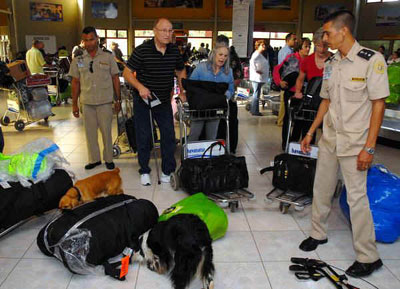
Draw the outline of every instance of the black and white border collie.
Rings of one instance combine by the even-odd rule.
[[[148,231],[140,237],[139,241],[140,249],[140,254],[146,263],[148,268],[160,274],[168,273],[173,284],[173,289],[186,289],[197,273],[201,279],[205,289],[214,289],[213,277],[214,273],[212,241],[207,227],[203,221],[198,217],[190,214],[181,214],[172,217],[166,221],[159,222],[154,228]]]

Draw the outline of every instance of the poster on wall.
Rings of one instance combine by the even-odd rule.
[[[233,6],[233,0],[225,0],[225,8],[232,8]]]
[[[103,2],[93,1],[91,2],[91,6],[92,14],[93,18],[114,19],[118,17],[118,7],[117,3],[109,2]]]
[[[250,12],[250,0],[234,0],[233,6],[232,29],[233,33],[232,45],[234,46],[239,57],[247,57],[249,28]]]
[[[59,22],[63,21],[63,12],[62,5],[60,4],[38,3],[34,2],[30,2],[30,19],[33,21],[54,21]]]
[[[290,10],[291,8],[291,0],[262,0],[262,9],[279,9]]]
[[[340,4],[330,4],[318,5],[315,9],[314,19],[318,21],[321,21],[325,19],[328,15],[333,13],[337,11],[344,10],[346,9],[346,6],[343,4],[338,3]]]
[[[147,8],[203,8],[203,0],[144,0],[144,7]]]
[[[390,7],[383,7],[378,9],[376,20],[376,26],[400,26],[400,9],[394,9]]]
[[[32,46],[33,39],[34,40],[38,40],[43,42],[44,44],[44,49],[46,53],[50,53],[52,54],[57,52],[56,40],[56,36],[54,35],[26,35],[25,38],[26,50],[29,50]]]

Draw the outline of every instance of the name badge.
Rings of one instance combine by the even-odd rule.
[[[323,80],[327,80],[330,79],[332,72],[332,66],[329,65],[325,67],[323,75]]]
[[[78,66],[78,68],[83,68],[84,66],[83,60],[78,60],[77,64]]]
[[[366,81],[365,78],[360,78],[354,77],[353,76],[352,81],[359,82],[365,82]]]

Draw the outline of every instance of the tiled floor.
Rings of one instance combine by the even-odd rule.
[[[240,107],[240,138],[238,154],[246,156],[250,178],[249,190],[256,193],[256,201],[243,202],[236,213],[227,212],[229,219],[229,229],[226,236],[213,243],[216,269],[216,289],[268,289],[335,288],[327,280],[299,282],[288,269],[290,256],[320,258],[340,268],[346,268],[355,260],[348,223],[341,213],[339,206],[335,205],[329,221],[329,243],[308,254],[299,250],[298,245],[307,236],[310,229],[310,206],[301,211],[290,210],[286,216],[279,212],[278,204],[265,202],[263,197],[271,188],[271,175],[259,176],[259,170],[267,165],[280,150],[280,129],[274,125],[275,117],[265,111],[265,117],[251,117]],[[36,236],[41,227],[49,221],[55,212],[50,213],[32,220],[0,239],[0,289],[57,288],[77,289],[108,288],[164,289],[171,288],[166,277],[157,274],[138,264],[132,264],[126,282],[116,281],[104,276],[84,276],[72,275],[57,259],[47,257],[40,252],[36,245]],[[71,164],[70,169],[80,178],[105,170],[103,166],[89,172],[82,169],[86,161],[86,144],[81,120],[72,119],[69,105],[53,108],[56,115],[47,126],[42,123],[28,126],[24,132],[18,133],[12,126],[3,127],[6,144],[5,152],[10,153],[23,144],[38,137],[47,137],[55,141]],[[182,191],[175,192],[166,184],[143,187],[139,184],[137,160],[131,155],[123,155],[115,162],[121,169],[125,193],[152,200],[161,211],[187,195]],[[400,288],[400,241],[390,245],[378,244],[385,266],[366,280],[382,289]],[[400,174],[400,150],[393,148],[379,146],[377,152],[376,159],[395,173]],[[359,280],[351,279],[351,283],[362,288],[374,288]],[[194,281],[190,289],[201,288],[200,281]],[[155,172],[152,177],[155,184]]]

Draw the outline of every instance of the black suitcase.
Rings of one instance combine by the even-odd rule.
[[[110,263],[109,259],[119,255],[127,248],[139,251],[139,237],[155,225],[159,218],[157,208],[150,201],[143,199],[138,200],[132,196],[122,194],[98,199],[77,207],[72,210],[67,210],[46,225],[39,233],[37,237],[37,244],[40,250],[47,256],[53,256],[60,260],[71,273],[82,274],[90,274],[98,271],[93,269],[99,265],[104,266],[105,274],[124,281],[125,277],[120,275],[121,270],[116,269],[121,263]]]
[[[129,144],[134,153],[138,152],[137,151],[136,134],[134,117],[130,117],[132,118],[128,118],[125,123],[125,129]]]
[[[239,127],[238,114],[238,110],[237,103],[230,100],[229,101],[229,134],[230,144],[229,142],[230,149],[230,153],[236,153],[236,148],[237,148],[239,132],[238,131]],[[217,135],[217,139],[222,139],[226,140],[226,122],[221,120],[219,123],[218,131]]]
[[[57,208],[61,198],[73,185],[72,179],[66,171],[57,169],[51,177],[44,182],[41,182],[34,184],[30,187],[24,187],[19,183],[9,183],[11,187],[6,189],[0,188],[0,234],[13,226],[19,222],[35,215],[41,214],[49,210]]]
[[[278,154],[274,159],[274,166],[266,167],[259,172],[262,174],[268,171],[273,171],[273,176],[272,183],[275,188],[285,191],[292,191],[306,194],[312,196],[313,192],[313,187],[317,160],[312,158],[293,155],[286,153]]]

